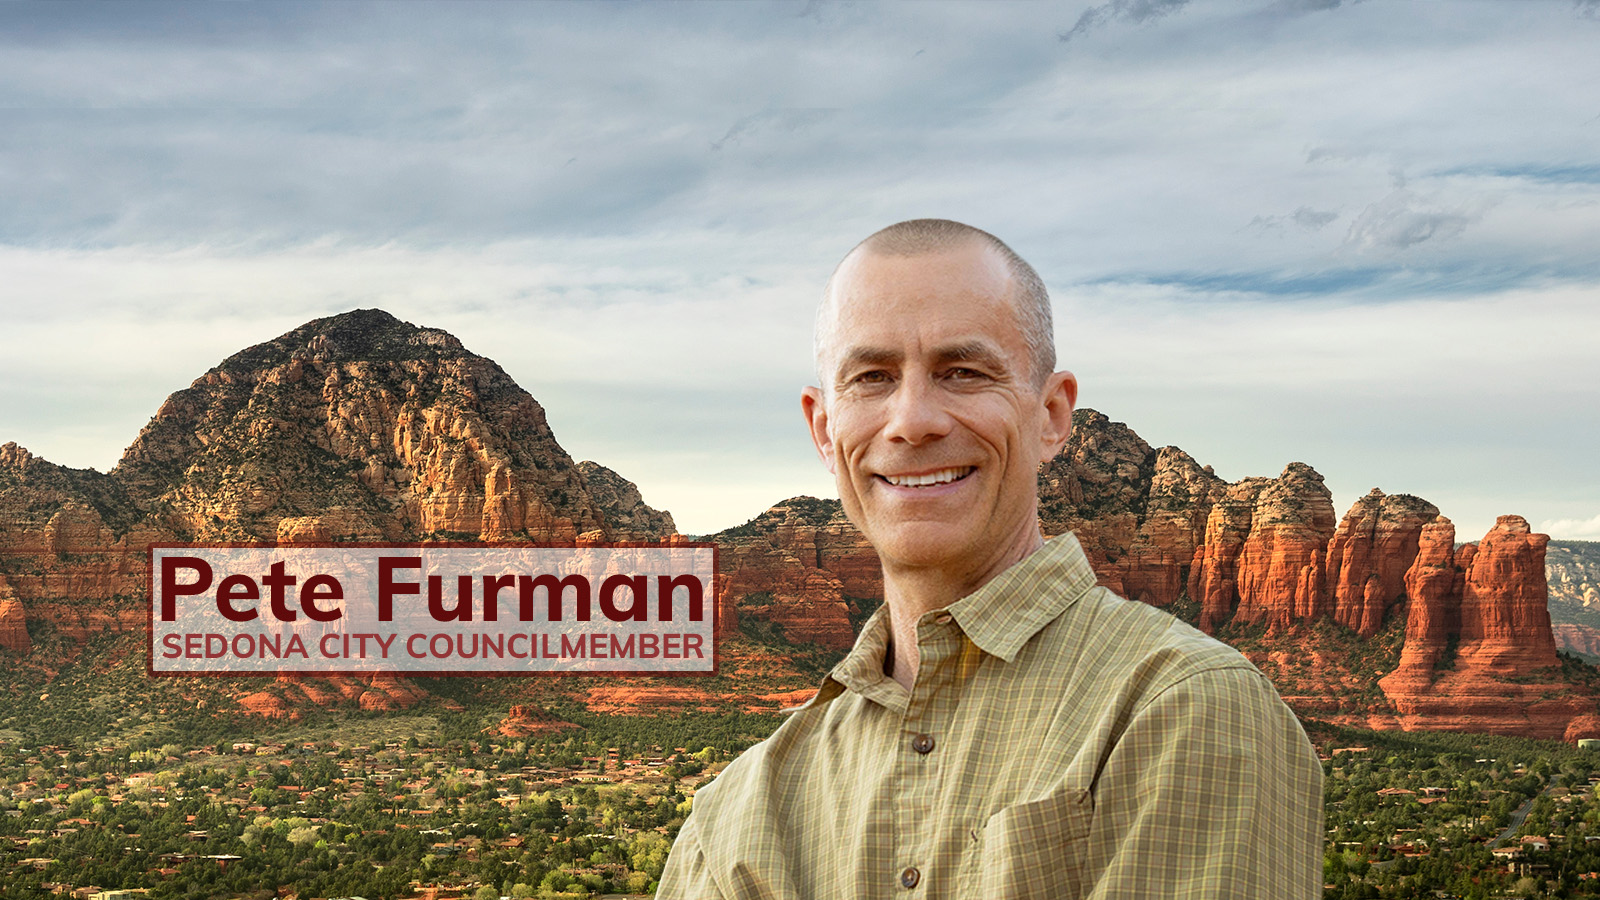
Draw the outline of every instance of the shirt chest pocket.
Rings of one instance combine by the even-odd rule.
[[[1085,888],[1083,868],[1086,843],[1093,811],[1093,796],[1083,791],[1056,792],[1042,799],[1008,807],[995,814],[973,832],[960,867],[957,896],[961,898],[984,898],[1068,900],[1082,896]]]

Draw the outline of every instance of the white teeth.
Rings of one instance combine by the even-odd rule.
[[[887,481],[897,486],[908,487],[921,487],[952,482],[961,478],[973,471],[972,467],[951,468],[921,475],[884,476]]]

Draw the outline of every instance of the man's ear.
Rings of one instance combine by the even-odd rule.
[[[1041,463],[1049,462],[1065,445],[1072,431],[1072,415],[1077,401],[1078,385],[1075,376],[1069,371],[1059,371],[1049,377],[1042,392],[1045,415],[1045,422],[1042,434]]]
[[[830,473],[835,473],[835,465],[832,439],[828,429],[828,414],[825,399],[820,388],[808,386],[803,389],[801,400],[803,413],[806,419],[808,429],[819,457]]]

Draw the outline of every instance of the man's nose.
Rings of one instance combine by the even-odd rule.
[[[950,432],[954,421],[944,403],[946,398],[929,377],[908,377],[901,381],[889,399],[888,420],[883,434],[891,440],[903,441],[915,445],[944,436]]]

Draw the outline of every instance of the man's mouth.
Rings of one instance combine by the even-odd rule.
[[[963,479],[975,471],[975,467],[965,466],[938,470],[930,473],[905,475],[883,475],[877,476],[893,485],[903,487],[928,487],[951,483]]]

